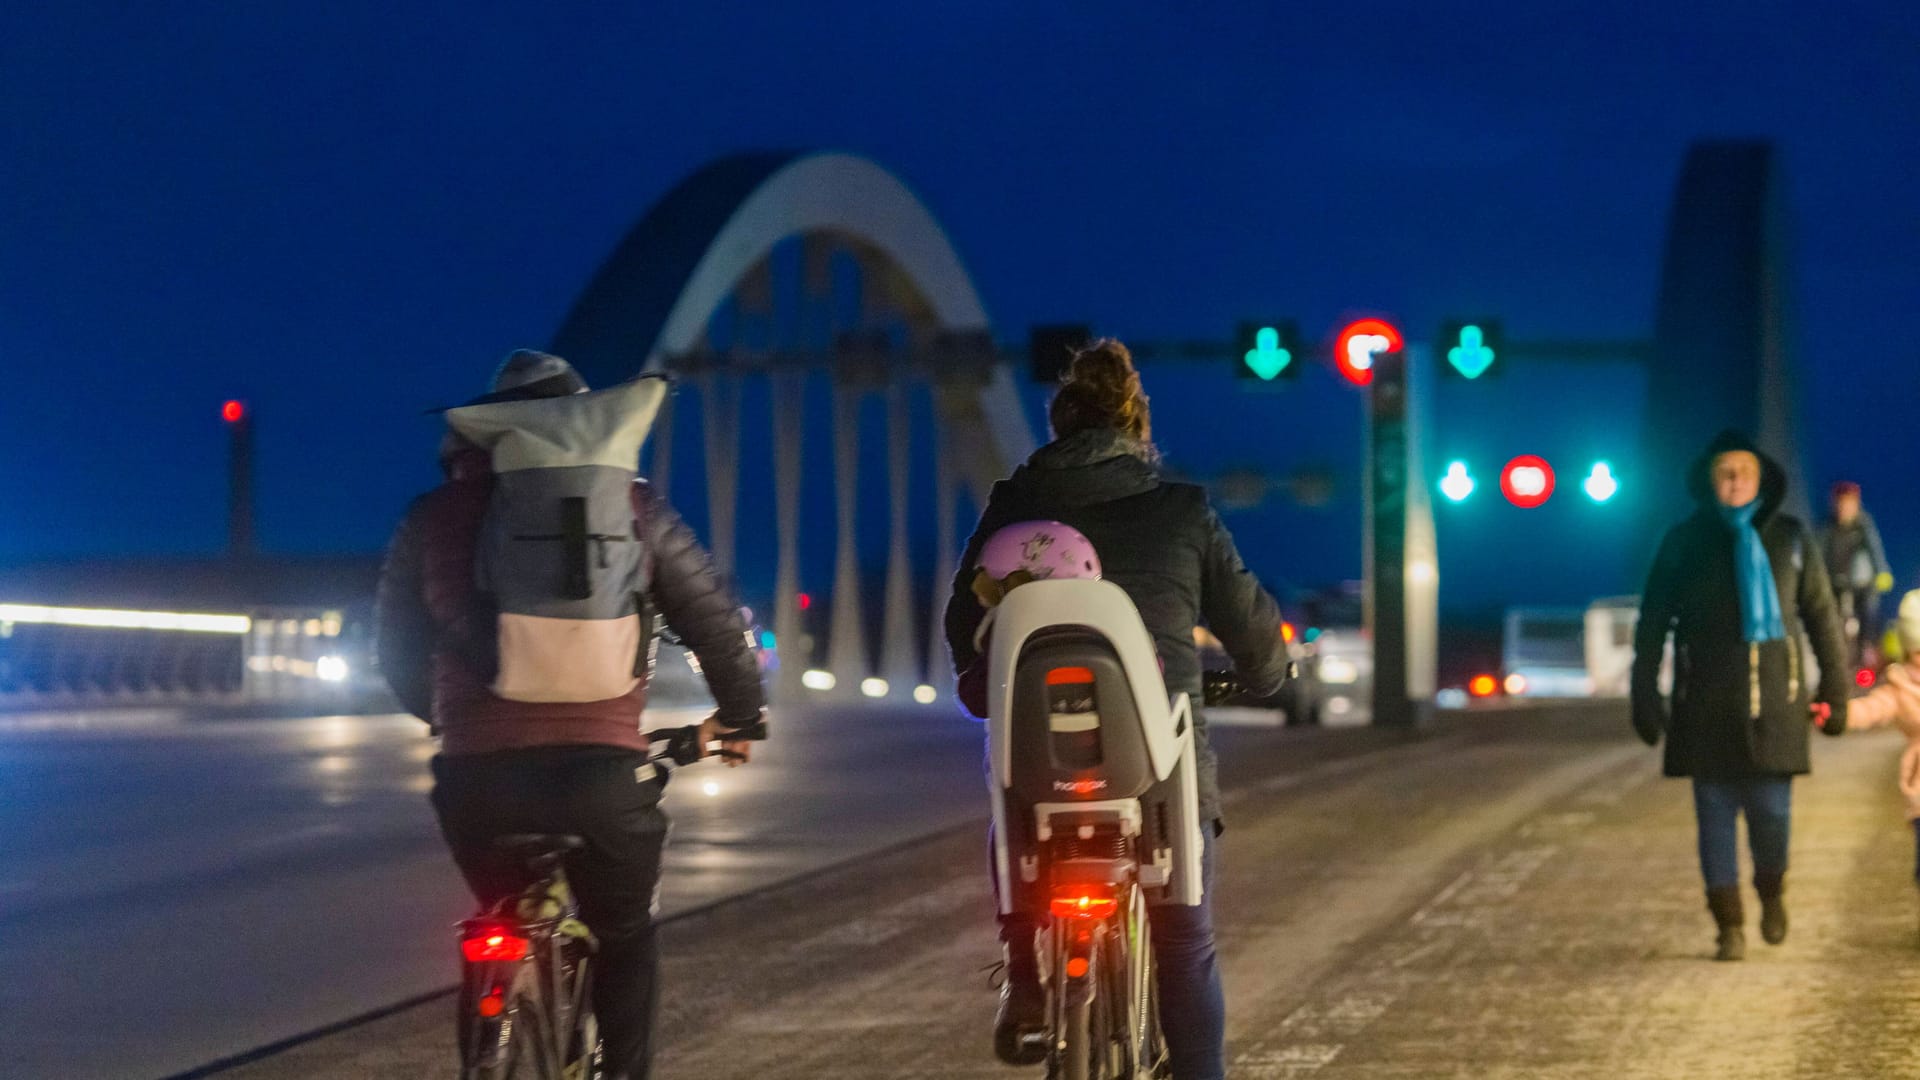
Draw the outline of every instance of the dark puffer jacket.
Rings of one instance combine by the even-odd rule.
[[[1009,478],[996,484],[962,559],[945,617],[947,637],[957,670],[965,670],[978,656],[973,636],[985,613],[970,584],[984,540],[1003,526],[1025,520],[1058,520],[1085,534],[1099,555],[1103,577],[1124,589],[1139,610],[1163,661],[1168,691],[1189,693],[1197,707],[1203,687],[1193,629],[1203,620],[1224,645],[1242,679],[1255,691],[1272,692],[1284,682],[1287,666],[1278,607],[1244,565],[1229,534],[1197,485],[1163,482],[1156,467],[1136,455],[1140,445],[1111,431],[1085,432],[1044,446]],[[1208,821],[1220,817],[1215,758],[1208,740],[1205,720],[1195,708],[1201,812]]]
[[[1777,512],[1786,490],[1785,471],[1742,438],[1723,435],[1689,473],[1689,487],[1700,509],[1665,535],[1643,593],[1632,674],[1633,721],[1644,737],[1667,736],[1664,769],[1667,776],[1725,779],[1765,775],[1790,775],[1809,772],[1809,698],[1827,703],[1834,711],[1826,729],[1831,735],[1843,730],[1851,684],[1835,602],[1818,546],[1802,522]],[[1711,482],[1711,462],[1718,453],[1742,449],[1755,452],[1762,462],[1761,506],[1754,520],[1771,563],[1788,638],[1751,645],[1745,641],[1735,565],[1735,534],[1721,516]],[[1661,702],[1657,679],[1668,633],[1675,643],[1671,709]],[[1810,694],[1812,674],[1802,658],[1809,640],[1819,666],[1819,690]]]
[[[391,540],[377,595],[377,653],[383,672],[404,707],[432,724],[442,736],[442,753],[457,755],[557,745],[604,745],[645,750],[640,724],[646,684],[619,698],[587,703],[528,703],[500,698],[489,689],[496,630],[494,613],[475,585],[474,554],[493,479],[486,454],[469,447],[447,457],[448,481],[414,503]],[[694,535],[673,510],[642,484],[635,487],[636,521],[650,558],[649,593],[656,610],[694,653],[718,706],[717,719],[724,728],[756,723],[764,703],[763,687],[740,611]]]

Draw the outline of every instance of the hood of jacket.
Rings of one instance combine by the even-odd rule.
[[[1787,492],[1787,476],[1783,467],[1774,459],[1760,450],[1750,438],[1738,431],[1726,430],[1715,438],[1705,451],[1690,467],[1687,477],[1688,490],[1704,514],[1713,514],[1717,519],[1719,503],[1712,484],[1712,466],[1714,459],[1722,453],[1744,451],[1754,454],[1760,462],[1761,472],[1758,497],[1760,505],[1754,519],[1755,527],[1763,525],[1779,511]]]
[[[1084,431],[1042,446],[1005,481],[1011,487],[1047,505],[1083,506],[1113,501],[1154,490],[1162,481],[1152,446],[1112,430]]]

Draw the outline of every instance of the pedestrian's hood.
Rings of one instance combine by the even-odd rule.
[[[1786,471],[1777,461],[1765,453],[1744,433],[1730,429],[1717,436],[1690,468],[1687,477],[1688,491],[1703,510],[1717,514],[1718,501],[1713,489],[1711,471],[1713,459],[1723,453],[1742,450],[1755,454],[1761,465],[1759,492],[1760,507],[1755,516],[1754,525],[1763,524],[1777,513],[1787,494],[1788,483]]]

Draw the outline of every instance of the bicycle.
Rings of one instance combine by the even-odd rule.
[[[515,834],[498,837],[495,848],[524,867],[531,884],[458,925],[463,964],[457,1016],[462,1080],[595,1080],[604,1076],[602,1046],[591,1005],[593,964],[598,945],[580,916],[563,868],[567,857],[585,845],[581,837],[558,834]],[[648,732],[649,758],[656,768],[667,769],[702,759],[698,725]],[[739,734],[748,740],[765,738],[763,722]],[[737,757],[721,748],[705,756]]]
[[[1039,877],[1047,884],[1048,916],[1036,934],[1049,1020],[1048,1080],[1134,1080],[1169,1076],[1169,1060],[1159,1019],[1159,1006],[1148,910],[1147,880],[1160,878],[1141,870],[1155,866],[1152,851],[1156,835],[1164,837],[1167,828],[1144,829],[1137,823],[1090,808],[1088,812],[1053,811],[1041,838]],[[1245,694],[1245,686],[1229,671],[1205,671],[1203,700],[1209,705],[1226,704]]]

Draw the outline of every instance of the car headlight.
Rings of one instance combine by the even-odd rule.
[[[1318,673],[1320,682],[1334,684],[1351,684],[1357,682],[1359,675],[1358,668],[1352,661],[1339,657],[1328,656],[1320,660]]]

